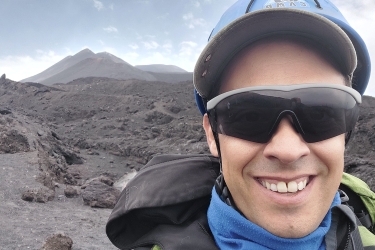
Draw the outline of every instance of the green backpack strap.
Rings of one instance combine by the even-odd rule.
[[[356,214],[362,225],[369,229],[370,231],[374,232],[375,226],[374,228],[375,222],[375,194],[364,181],[354,176],[347,173],[343,173],[340,187],[349,197],[349,205],[353,207]],[[364,206],[367,211],[362,211],[361,206]],[[359,201],[362,201],[363,205],[358,203],[362,203]],[[360,200],[357,200],[359,196]]]

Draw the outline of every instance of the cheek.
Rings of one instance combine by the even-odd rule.
[[[319,142],[310,144],[310,149],[316,156],[321,161],[322,161],[327,168],[328,174],[335,178],[341,180],[341,176],[343,171],[344,163],[345,141],[345,135],[340,135],[333,138]]]
[[[224,175],[226,179],[230,176],[234,176],[242,175],[243,169],[259,154],[260,150],[261,144],[259,144],[240,139],[232,137],[219,134],[220,147],[222,159],[222,164]]]

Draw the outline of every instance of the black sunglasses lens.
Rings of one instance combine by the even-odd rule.
[[[285,105],[289,105],[289,101],[279,97],[265,96],[255,93],[248,92],[246,95],[240,94],[232,98],[227,98],[221,102],[215,107],[214,112],[210,112],[210,118],[211,124],[217,124],[213,127],[215,132],[250,141],[261,143],[267,142],[271,136],[270,131],[274,124],[275,119],[285,106]]]
[[[347,132],[353,129],[358,118],[359,112],[359,108],[356,104],[352,109],[335,108],[318,106],[319,107],[306,107],[299,110],[296,110],[296,114],[300,123],[303,128],[304,132],[302,135],[305,141],[311,143],[320,141],[331,138],[336,136]]]
[[[239,93],[228,97],[220,101],[213,109],[208,112],[211,125],[215,132],[250,141],[261,143],[266,143],[271,138],[275,123],[279,121],[280,115],[283,111],[289,111],[295,115],[300,127],[300,131],[305,141],[310,143],[324,140],[344,133],[353,129],[358,118],[359,109],[354,98],[349,94],[344,91],[335,89],[319,88],[314,89],[299,89],[288,92],[273,90],[260,90],[256,91]]]

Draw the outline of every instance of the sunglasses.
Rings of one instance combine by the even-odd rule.
[[[285,117],[290,117],[294,128],[308,144],[328,139],[350,131],[355,127],[359,114],[359,105],[361,102],[361,95],[355,90],[346,86],[335,84],[297,84],[299,85],[271,86],[264,86],[250,87],[238,89],[221,94],[207,102],[207,112],[212,129],[214,132],[258,143],[265,143],[269,141],[276,130],[281,120]]]

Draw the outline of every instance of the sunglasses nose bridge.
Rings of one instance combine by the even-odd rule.
[[[293,127],[298,133],[303,134],[304,134],[303,128],[302,127],[295,113],[291,110],[282,110],[284,111],[280,112],[271,129],[269,132],[269,136],[271,136],[276,130],[281,120],[285,117],[289,115],[292,119],[292,123]]]

